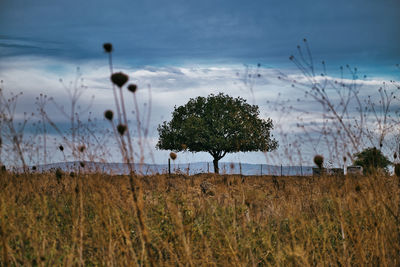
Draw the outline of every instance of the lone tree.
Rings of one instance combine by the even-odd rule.
[[[213,158],[214,172],[218,174],[219,172],[218,162],[228,153],[239,152],[260,151],[267,152],[276,149],[278,145],[276,140],[272,136],[270,132],[273,128],[273,124],[271,119],[264,120],[259,117],[259,110],[258,106],[248,104],[242,97],[234,98],[219,92],[218,96],[212,94],[207,97],[199,97],[192,99],[184,106],[175,107],[172,116],[172,120],[169,122],[164,121],[158,128],[160,138],[156,146],[159,149],[163,149],[177,151],[206,152],[210,153]]]
[[[363,167],[364,174],[370,174],[378,170],[383,170],[387,173],[387,167],[392,164],[382,153],[380,150],[375,147],[371,147],[373,148],[367,148],[362,151],[358,153],[354,154],[355,159],[353,163],[354,165],[358,165]]]

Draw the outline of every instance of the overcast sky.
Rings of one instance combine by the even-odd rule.
[[[400,62],[400,30],[398,16],[400,12],[400,2],[396,0],[314,1],[266,1],[206,0],[202,1],[122,0],[106,1],[102,0],[70,1],[40,0],[35,1],[17,0],[0,0],[0,78],[6,91],[25,92],[17,112],[34,111],[34,98],[42,92],[52,96],[62,105],[68,106],[65,89],[59,82],[60,77],[67,84],[75,78],[75,69],[79,66],[85,83],[88,87],[81,104],[85,107],[94,94],[92,112],[100,117],[105,108],[114,109],[106,55],[101,47],[104,42],[111,42],[114,46],[114,68],[128,73],[132,82],[138,83],[140,103],[147,102],[147,85],[151,85],[152,95],[152,117],[150,133],[154,143],[157,139],[156,126],[169,118],[174,106],[184,104],[192,97],[221,92],[246,98],[251,103],[259,104],[264,117],[271,117],[283,125],[293,123],[292,118],[281,118],[268,107],[267,101],[277,99],[279,93],[292,99],[302,94],[287,83],[275,79],[282,73],[293,75],[300,73],[289,59],[290,54],[296,54],[296,47],[307,37],[316,65],[324,59],[332,76],[338,75],[339,66],[348,64],[357,68],[362,75],[366,74],[370,82],[364,87],[366,91],[375,90],[382,80],[398,79],[399,72],[394,65]],[[261,78],[256,81],[252,94],[242,78],[246,70],[245,63],[253,69],[261,62]],[[264,163],[266,158],[260,153],[248,153],[231,155],[224,160]],[[182,161],[211,160],[210,156],[201,153],[197,155],[187,154],[180,157]],[[154,151],[156,161],[164,160],[168,152]],[[61,124],[66,123],[65,119],[56,112],[52,112],[54,119]],[[314,103],[302,103],[312,110]]]

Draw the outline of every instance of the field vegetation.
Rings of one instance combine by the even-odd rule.
[[[214,266],[297,266],[321,265],[338,266],[379,266],[395,266],[399,264],[399,226],[397,206],[399,202],[397,177],[392,176],[379,176],[375,175],[348,177],[268,177],[203,174],[194,176],[172,175],[160,175],[137,178],[142,188],[139,205],[134,206],[127,177],[96,174],[82,174],[72,177],[67,173],[25,174],[2,173],[0,177],[1,261],[3,266],[53,266],[57,265],[114,266],[128,265],[185,266],[189,265]],[[147,255],[141,239],[141,230],[137,217],[137,212],[142,213],[147,228],[151,255]]]

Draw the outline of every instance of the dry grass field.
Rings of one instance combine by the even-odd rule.
[[[1,228],[0,256],[1,266],[79,266],[197,266],[395,266],[400,264],[399,250],[398,189],[397,177],[389,176],[335,177],[245,177],[226,175],[217,176],[210,174],[191,176],[176,175],[172,176],[160,175],[135,178],[141,185],[137,210],[134,206],[128,176],[113,176],[97,174],[64,175],[46,174],[12,174],[3,172],[0,176],[0,208]],[[137,218],[137,211],[143,215],[148,232],[151,255],[147,256]]]

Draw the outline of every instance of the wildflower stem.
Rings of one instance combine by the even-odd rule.
[[[144,154],[142,140],[141,126],[140,113],[139,106],[138,106],[136,94],[133,94],[133,97],[135,109],[136,118],[137,122],[138,138],[139,139],[138,142],[140,149],[140,163],[143,163]]]
[[[112,83],[113,93],[116,106],[117,110],[118,119],[118,123],[120,124],[122,123],[121,118],[121,113],[117,95],[116,90],[114,83]],[[109,61],[110,75],[114,74],[113,73],[112,56],[111,52],[107,54],[109,54]]]
[[[124,102],[123,91],[122,89],[119,90],[120,94],[120,98],[122,109],[122,111],[124,122],[127,128],[127,136],[129,148],[129,153],[128,151],[127,156],[129,157],[129,161],[132,165],[134,163],[133,150],[132,142],[131,139],[128,125],[128,121],[127,119],[125,106]]]

